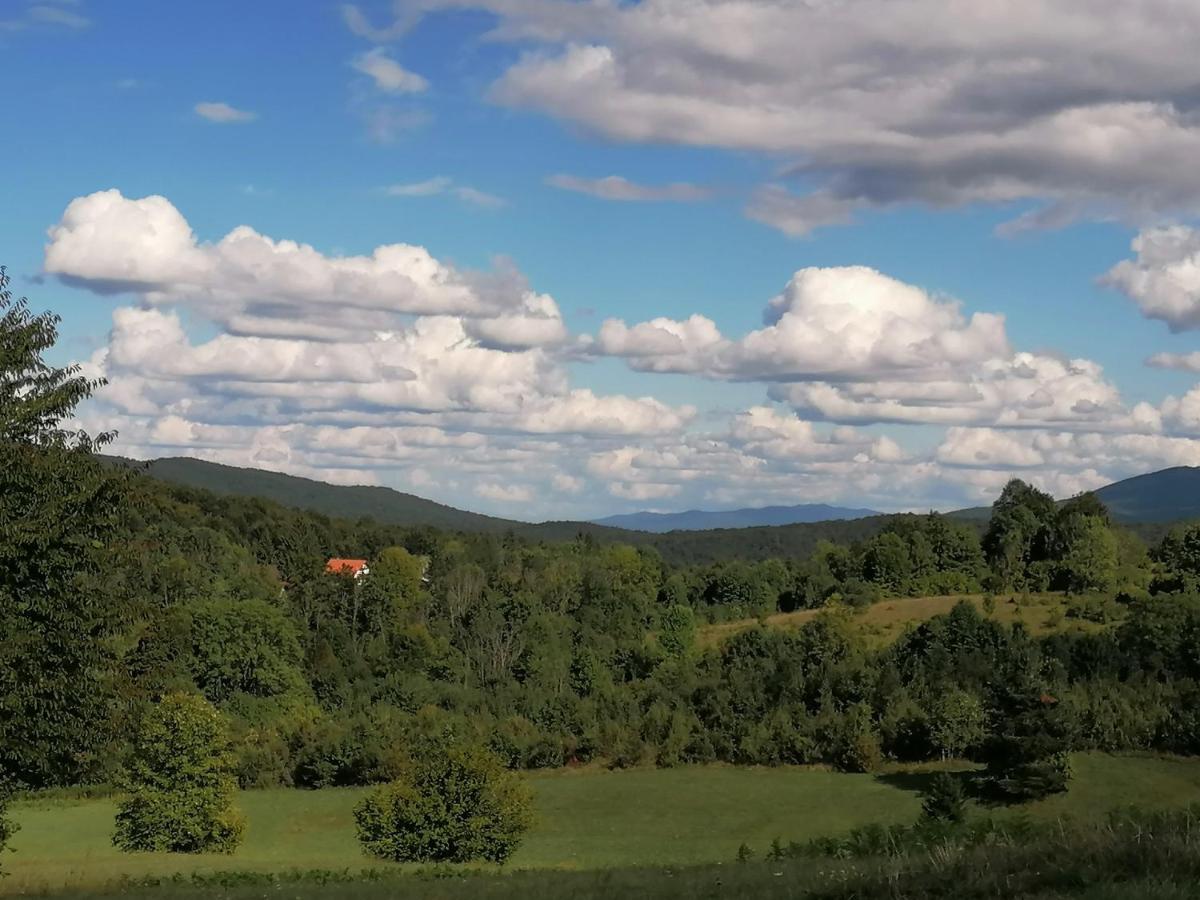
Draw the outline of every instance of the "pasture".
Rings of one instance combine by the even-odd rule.
[[[773,837],[796,841],[841,832],[866,822],[912,822],[919,812],[918,789],[933,766],[893,768],[874,775],[848,775],[817,768],[745,768],[710,766],[614,771],[591,769],[535,773],[528,776],[535,790],[538,821],[507,869],[512,870],[614,870],[627,867],[679,867],[731,862],[743,841],[762,855]],[[115,807],[111,800],[31,800],[14,805],[13,816],[22,827],[2,865],[10,875],[0,881],[0,894],[98,889],[123,879],[202,872],[388,869],[388,865],[364,858],[355,839],[352,811],[363,789],[273,790],[244,792],[238,800],[249,821],[246,843],[232,856],[121,853],[109,844]],[[1081,754],[1074,757],[1075,776],[1069,793],[1021,809],[1035,817],[1092,819],[1122,805],[1173,806],[1193,802],[1200,794],[1200,762],[1158,757]]]
[[[1031,634],[1042,635],[1057,631],[1093,631],[1104,627],[1089,621],[1066,617],[1066,611],[1074,600],[1056,592],[1024,596],[1002,595],[995,598],[994,607],[990,612],[985,609],[983,594],[920,597],[901,597],[885,599],[860,610],[849,610],[853,622],[872,646],[881,647],[891,643],[907,629],[936,616],[948,614],[960,600],[972,603],[985,616],[1003,625],[1021,622]],[[755,625],[759,620],[751,618],[702,626],[697,631],[697,643],[702,647],[711,647],[731,636]],[[769,615],[762,620],[769,628],[795,629],[827,611],[829,607]]]

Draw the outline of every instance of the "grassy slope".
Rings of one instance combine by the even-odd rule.
[[[966,600],[977,606],[982,613],[1003,624],[1021,621],[1032,634],[1039,634],[1067,630],[1093,630],[1102,627],[1089,622],[1065,618],[1066,607],[1073,601],[1058,594],[1043,594],[1016,602],[1019,598],[997,596],[995,608],[990,614],[983,611],[983,595],[966,595],[887,599],[854,614],[854,620],[873,644],[881,646],[895,640],[906,628],[937,615],[948,613],[959,601]],[[756,624],[758,619],[744,619],[705,626],[698,630],[697,639],[700,646],[711,646]],[[768,626],[788,629],[797,628],[819,615],[822,609],[773,614],[764,620]]]
[[[687,767],[673,770],[563,771],[532,775],[540,820],[510,865],[510,869],[588,869],[627,866],[682,865],[731,861],[743,840],[762,853],[775,835],[788,842],[838,832],[866,822],[909,822],[920,808],[912,775],[846,775],[810,768],[751,769],[726,767]],[[122,875],[166,875],[177,872],[381,867],[360,855],[353,832],[351,811],[362,790],[342,789],[311,792],[285,789],[245,793],[240,802],[250,821],[246,843],[233,857],[121,854],[109,845],[114,807],[110,801],[24,803],[13,809],[22,827],[4,864],[12,875],[0,882],[0,893],[111,883]],[[1200,788],[1200,762],[1144,757],[1114,757],[1089,753],[1076,757],[1076,777],[1069,794],[1028,807],[1032,815],[1092,817],[1122,805],[1180,805],[1194,800]]]

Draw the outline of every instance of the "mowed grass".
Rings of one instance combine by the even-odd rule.
[[[1030,633],[1037,635],[1058,631],[1093,631],[1105,627],[1091,622],[1066,617],[1066,609],[1074,600],[1059,594],[1046,593],[1027,597],[1004,595],[994,597],[995,605],[990,613],[984,610],[984,595],[961,595],[922,597],[905,597],[883,600],[860,611],[851,611],[852,619],[873,646],[883,646],[895,640],[908,628],[934,617],[950,612],[957,603],[964,600],[976,606],[982,615],[1007,626],[1021,621]],[[710,647],[758,623],[759,619],[744,619],[735,621],[704,626],[697,631],[697,643],[703,647]],[[795,629],[830,609],[825,608],[773,614],[763,620],[768,627]]]
[[[815,768],[742,768],[713,766],[617,771],[583,770],[533,774],[529,779],[535,791],[538,821],[507,869],[602,869],[636,866],[678,866],[731,862],[743,841],[762,854],[775,836],[786,842],[837,833],[868,822],[912,822],[921,804],[915,788],[932,766],[886,772],[878,776],[841,774]],[[315,869],[352,870],[387,867],[362,855],[355,838],[352,811],[362,789],[310,791],[278,789],[243,793],[238,801],[249,821],[245,844],[232,856],[120,853],[109,844],[115,805],[109,800],[30,802],[15,805],[13,813],[22,827],[2,865],[11,874],[0,881],[0,895],[103,886],[122,878],[236,870],[272,872]],[[1033,816],[1094,818],[1122,805],[1166,806],[1186,804],[1200,798],[1200,761],[1086,754],[1075,757],[1076,776],[1069,793],[1025,808]]]

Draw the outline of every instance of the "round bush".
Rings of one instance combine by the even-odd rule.
[[[144,716],[134,742],[134,748],[119,783],[128,794],[119,804],[113,843],[123,851],[194,852],[232,852],[243,838],[244,820],[232,803],[236,788],[226,722],[220,713],[201,696],[175,692],[167,695]]]
[[[515,851],[532,820],[532,799],[528,786],[515,774],[504,769],[494,755],[480,747],[427,750],[409,763],[398,779],[373,791],[357,806],[354,813],[360,842],[368,854],[391,861],[441,862],[465,862],[479,860],[502,863]]]

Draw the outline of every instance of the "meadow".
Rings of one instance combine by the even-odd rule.
[[[1005,626],[1020,622],[1029,633],[1038,636],[1060,631],[1077,632],[1095,631],[1105,627],[1094,622],[1068,617],[1067,611],[1075,600],[1060,593],[1043,592],[1025,595],[1005,595],[996,597],[989,611],[983,594],[890,598],[850,612],[856,627],[873,647],[881,647],[891,643],[909,628],[936,616],[948,614],[960,601],[969,602],[988,618]],[[815,608],[707,625],[697,629],[697,644],[702,647],[711,647],[736,634],[761,622],[770,627],[791,630],[797,629],[825,612],[827,608]]]
[[[921,804],[918,791],[937,765],[892,767],[874,775],[843,774],[811,767],[747,768],[716,766],[608,771],[599,769],[559,770],[528,775],[536,793],[537,823],[506,870],[606,870],[586,884],[618,886],[631,866],[680,869],[671,877],[731,889],[733,882],[708,865],[730,872],[738,847],[745,842],[761,857],[774,837],[793,842],[838,833],[869,822],[906,823],[915,820]],[[113,849],[110,840],[115,803],[108,799],[23,801],[12,809],[21,829],[2,865],[10,874],[0,882],[0,895],[100,889],[128,878],[164,877],[179,873],[251,872],[274,873],[315,869],[352,871],[398,869],[363,857],[355,839],[352,812],[363,788],[314,790],[278,789],[243,792],[238,801],[250,821],[246,840],[234,855],[126,854]],[[1014,810],[988,810],[994,814],[1091,821],[1124,806],[1167,807],[1188,804],[1200,796],[1200,761],[1161,757],[1081,754],[1074,756],[1075,777],[1068,793]]]

